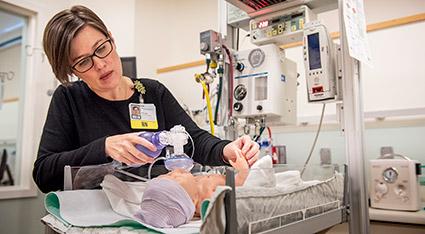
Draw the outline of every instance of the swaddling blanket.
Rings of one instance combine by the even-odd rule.
[[[120,214],[114,211],[106,193],[102,190],[71,190],[73,191],[52,192],[47,194],[45,198],[45,206],[47,211],[65,224],[70,226],[83,227],[118,227],[125,226],[134,229],[142,229],[147,228],[164,233],[199,233],[199,228],[201,224],[200,220],[183,225],[178,228],[172,228],[164,229],[152,227],[135,220],[130,214],[135,206],[132,203],[124,202],[122,198],[115,198],[115,201],[119,201],[113,205],[123,212]],[[135,202],[134,197],[123,195],[126,199],[130,199],[130,201]],[[102,233],[102,229],[100,229],[98,233]],[[126,203],[124,206],[118,205]]]

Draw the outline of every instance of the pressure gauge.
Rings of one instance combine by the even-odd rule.
[[[243,100],[246,96],[247,95],[247,91],[246,87],[242,84],[237,85],[234,91],[234,95],[235,99],[239,101]]]
[[[390,183],[394,183],[397,179],[398,177],[398,173],[396,169],[392,167],[385,169],[383,173],[383,178],[386,182]]]
[[[250,64],[253,68],[255,68],[261,66],[264,61],[265,57],[265,53],[260,49],[258,48],[253,50],[249,53],[248,59]]]

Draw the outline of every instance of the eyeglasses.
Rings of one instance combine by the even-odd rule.
[[[83,58],[76,62],[71,68],[81,73],[83,73],[91,69],[94,65],[93,57],[95,56],[102,59],[106,57],[111,53],[113,48],[112,43],[110,38],[109,38],[98,46],[93,53],[93,54]]]

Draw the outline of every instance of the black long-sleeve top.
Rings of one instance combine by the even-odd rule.
[[[142,131],[130,128],[129,103],[139,103],[139,93],[135,90],[134,94],[127,100],[117,101],[109,101],[97,95],[83,81],[78,81],[66,86],[61,85],[56,90],[51,101],[40,144],[37,158],[34,164],[33,177],[40,190],[44,193],[63,189],[64,165],[76,166],[95,165],[109,162],[113,160],[105,154],[105,138],[114,135]],[[230,142],[210,135],[207,131],[200,129],[185,112],[167,88],[157,81],[149,79],[140,79],[146,90],[143,96],[144,103],[153,103],[156,108],[156,114],[158,122],[158,129],[153,131],[168,130],[174,126],[180,124],[184,126],[193,139],[195,147],[194,160],[199,163],[209,165],[223,165],[223,147]],[[185,151],[189,156],[192,148],[190,143],[185,146]]]

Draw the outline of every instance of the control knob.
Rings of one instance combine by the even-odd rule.
[[[239,112],[242,111],[243,107],[243,104],[239,102],[235,102],[237,103],[234,103],[233,107],[235,111]]]
[[[243,63],[239,62],[235,65],[237,66],[235,67],[237,71],[242,72],[244,70],[245,66]]]
[[[209,49],[209,45],[205,42],[201,42],[200,45],[201,52],[202,51],[207,51]]]

